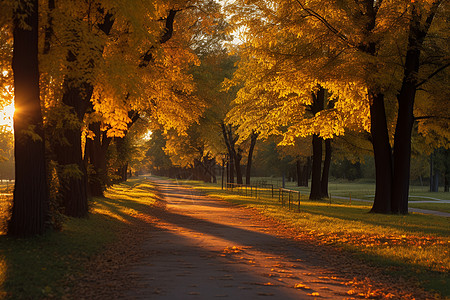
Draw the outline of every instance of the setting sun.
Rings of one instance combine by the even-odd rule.
[[[14,103],[10,103],[12,104],[6,106],[2,109],[0,111],[0,126],[5,125],[11,129],[12,131],[13,125],[14,105]]]

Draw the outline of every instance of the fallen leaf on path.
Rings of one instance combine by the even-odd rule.
[[[308,286],[300,283],[299,284],[295,284],[294,288],[299,289],[308,290],[312,289]]]

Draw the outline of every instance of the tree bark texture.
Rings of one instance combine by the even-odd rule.
[[[246,172],[246,185],[250,185],[251,173],[252,159],[254,148],[255,147],[258,135],[257,133],[253,131],[250,137],[251,139],[250,146],[248,154]]]
[[[94,132],[95,135],[93,139],[86,139],[86,154],[84,154],[88,156],[88,161],[91,165],[93,169],[93,174],[89,174],[88,179],[89,192],[90,196],[98,197],[102,197],[108,182],[107,171],[107,159],[106,154],[112,138],[108,138],[105,131],[101,132],[100,127],[100,122],[96,122],[89,125],[90,130]]]
[[[242,149],[239,148],[239,146],[237,150],[233,151],[234,155],[234,160],[236,175],[236,180],[237,184],[243,184],[243,179],[241,166],[242,154]]]
[[[322,139],[317,135],[313,135],[312,143],[313,145],[313,153],[312,174],[311,189],[309,198],[312,200],[316,200],[321,199],[321,180],[322,158]]]
[[[48,206],[48,189],[46,179],[46,170],[43,123],[40,104],[38,52],[38,0],[32,1],[18,1],[18,6],[14,13],[14,27],[13,32],[14,44],[12,65],[14,76],[15,108],[14,120],[15,156],[15,185],[13,199],[12,215],[8,225],[8,234],[14,236],[29,236],[43,233],[45,229],[45,222]],[[23,29],[19,18],[26,14],[24,21],[31,28]]]
[[[83,163],[81,143],[81,129],[84,117],[87,110],[91,104],[90,100],[93,92],[93,88],[92,84],[81,79],[67,77],[63,83],[64,93],[62,99],[63,103],[76,118],[79,121],[77,125],[72,124],[63,129],[63,135],[65,140],[55,142],[54,149],[57,161],[63,171],[69,168],[77,168],[79,175],[71,176],[67,174],[60,174],[62,187],[61,192],[65,209],[65,214],[74,217],[83,217],[87,216],[88,210],[87,183],[87,174],[85,164]],[[114,23],[114,16],[110,13],[106,13],[102,23],[98,23],[98,28],[108,35]],[[67,62],[75,68],[77,64],[77,54],[69,50],[67,58]],[[92,58],[92,68],[94,68],[94,61]],[[100,56],[103,50],[96,54]]]
[[[332,148],[331,143],[331,139],[326,139],[325,142],[325,155],[322,173],[321,184],[321,197],[329,198],[328,197],[328,183],[330,166],[331,162]]]
[[[379,213],[390,213],[391,211],[392,168],[392,160],[391,147],[389,141],[386,116],[384,104],[384,94],[369,93],[371,104],[370,103],[371,125],[371,135],[374,154],[376,177],[376,182],[374,203],[370,212]]]
[[[424,25],[421,24],[421,15],[417,13],[415,5],[413,5],[412,9],[408,40],[408,46],[405,61],[404,74],[401,89],[397,96],[398,104],[398,115],[394,138],[394,144],[393,185],[391,209],[393,213],[408,214],[409,183],[410,177],[411,141],[411,135],[414,119],[413,109],[416,92],[417,78],[420,66],[420,52],[428,29],[431,24],[435,12],[433,7]]]
[[[321,199],[321,182],[322,160],[322,145],[323,139],[314,133],[312,140],[313,150],[312,177],[310,199],[315,200]],[[324,109],[325,91],[323,88],[320,88],[318,92],[312,94],[312,98],[311,111],[315,115]]]
[[[227,179],[228,177],[228,183],[234,183],[234,171],[235,165],[234,160],[235,156],[233,152],[235,151],[233,138],[231,136],[231,127],[229,132],[226,125],[222,122],[221,125],[223,137],[228,151],[228,163],[227,165],[228,169],[228,174]]]

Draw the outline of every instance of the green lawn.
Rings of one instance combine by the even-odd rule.
[[[16,239],[0,234],[0,298],[21,299],[59,298],[71,287],[65,285],[67,278],[75,276],[83,271],[83,264],[100,252],[111,243],[117,240],[118,233],[134,223],[145,206],[150,205],[156,201],[156,196],[154,186],[144,179],[132,179],[126,183],[113,186],[106,194],[106,198],[96,198],[91,201],[91,211],[88,218],[79,219],[71,218],[67,219],[61,232],[49,232],[41,236],[24,239]]]
[[[344,180],[337,180],[329,182],[329,194],[334,201],[336,197],[341,197],[373,201],[375,190],[375,183],[359,182],[357,181],[351,182]],[[434,199],[446,200],[450,200],[450,192],[428,192],[428,186],[410,186],[410,202],[415,201],[436,201],[436,203],[417,203],[409,205],[412,207],[425,209],[429,209],[446,212],[450,212],[450,203],[439,203]],[[260,182],[264,182],[268,184],[273,184],[274,188],[279,188],[282,184],[281,178],[261,177],[256,178],[252,178],[252,183]],[[285,188],[300,191],[305,195],[309,195],[310,189],[309,187],[297,187],[295,182],[285,182]],[[220,178],[218,178],[218,182],[220,183]]]
[[[245,190],[236,189],[232,192],[223,190],[219,184],[207,184],[191,181],[182,181],[209,195],[221,198],[236,204],[257,209],[263,214],[274,218],[298,230],[299,234],[307,239],[312,239],[319,243],[334,245],[364,259],[369,263],[374,264],[399,275],[414,278],[422,284],[426,289],[436,291],[445,297],[449,297],[450,293],[448,273],[450,269],[450,233],[449,218],[413,213],[406,216],[400,215],[390,215],[370,214],[371,203],[338,199],[329,199],[322,201],[308,201],[308,193],[305,189],[301,195],[300,211],[298,211],[298,194],[291,194],[291,210],[287,209],[289,196],[284,194],[284,206],[281,205],[277,192],[271,198],[271,190],[259,191],[258,198],[250,197],[249,189],[245,197]],[[342,185],[331,185],[334,191],[360,191],[369,186],[364,184],[355,188],[352,184]]]

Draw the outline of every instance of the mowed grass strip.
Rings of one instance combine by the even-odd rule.
[[[158,197],[154,186],[144,179],[132,179],[125,183],[113,186],[106,193],[104,198],[93,198],[90,203],[91,207],[89,217],[81,219],[67,218],[62,231],[58,232],[49,232],[44,235],[25,239],[15,239],[0,234],[0,299],[22,299],[59,298],[70,290],[70,286],[64,286],[68,282],[67,278],[74,277],[84,271],[83,266],[88,260],[116,241],[120,232],[132,225],[137,219],[142,217],[141,212],[146,206],[154,204]]]
[[[371,203],[338,199],[319,201],[307,201],[308,194],[304,192],[298,212],[297,194],[291,196],[292,204],[291,210],[287,209],[287,195],[284,196],[285,206],[281,206],[276,193],[274,198],[270,197],[271,191],[267,190],[257,198],[246,196],[244,191],[239,192],[231,192],[221,189],[220,185],[206,184],[195,181],[183,181],[182,183],[190,186],[211,196],[229,201],[233,203],[256,209],[261,213],[277,220],[295,229],[298,234],[297,238],[310,241],[315,243],[333,245],[363,259],[368,263],[381,267],[388,273],[414,279],[420,282],[426,290],[435,291],[445,298],[450,296],[450,284],[448,275],[450,270],[450,227],[448,218],[414,213],[405,216],[401,215],[384,215],[368,213],[371,207]]]
[[[363,180],[359,180],[351,181],[339,179],[335,179],[329,182],[328,190],[333,199],[337,197],[342,197],[356,199],[360,199],[368,201],[373,201],[375,190],[375,182],[366,182]],[[450,193],[442,191],[442,186],[440,192],[429,192],[429,186],[420,186],[410,185],[409,195],[410,207],[434,210],[445,212],[450,212],[450,203],[443,203],[439,200],[450,200]],[[269,184],[273,184],[276,189],[281,186],[282,182],[281,178],[260,177],[256,177],[251,179],[254,182],[264,182]],[[309,194],[309,187],[298,187],[296,183],[287,181],[285,184],[286,188],[300,191],[305,194]],[[414,202],[426,201],[431,203],[414,203]]]

